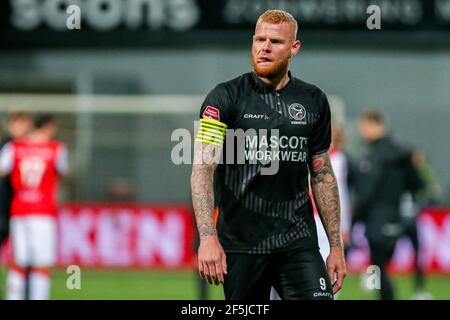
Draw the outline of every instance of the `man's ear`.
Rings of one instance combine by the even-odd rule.
[[[295,40],[292,47],[291,52],[291,56],[295,56],[299,51],[301,47],[301,43],[300,40]]]

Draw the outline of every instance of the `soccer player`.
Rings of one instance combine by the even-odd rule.
[[[191,179],[192,197],[200,239],[198,254],[199,275],[211,284],[223,284],[226,299],[269,299],[272,285],[283,299],[332,299],[342,286],[346,270],[340,227],[339,194],[328,151],[331,138],[330,110],[325,93],[317,87],[292,76],[288,70],[291,59],[300,50],[300,42],[297,38],[297,21],[288,13],[281,10],[268,10],[259,17],[253,38],[252,55],[253,72],[246,73],[230,81],[218,85],[207,95],[200,112],[200,123],[194,147],[194,161]],[[308,177],[309,173],[317,207],[327,233],[331,249],[325,265],[319,251],[311,201],[309,197]],[[238,152],[231,156],[236,132],[259,132],[245,135],[244,152]],[[255,162],[251,155],[255,146],[266,157]],[[214,221],[214,206],[216,202],[219,210],[217,225]],[[227,160],[244,156],[244,161]],[[271,173],[271,167],[278,165],[278,169]]]
[[[30,133],[33,124],[31,115],[25,112],[14,112],[9,115],[7,125],[8,135],[1,140],[0,145],[0,150],[6,144],[12,140],[24,138]],[[0,247],[7,238],[9,234],[9,226],[10,210],[12,198],[12,188],[9,175],[4,177],[0,177]]]
[[[366,236],[369,244],[372,264],[377,265],[380,269],[380,281],[381,285],[380,298],[384,300],[394,300],[394,289],[387,273],[387,265],[393,254],[397,240],[403,233],[402,219],[400,213],[400,201],[405,192],[415,193],[422,186],[422,182],[412,162],[411,151],[395,141],[389,136],[383,114],[378,111],[368,111],[362,114],[359,124],[360,135],[367,145],[367,151],[357,165],[355,176],[355,202],[353,216],[353,222],[360,221],[364,222]]]
[[[9,175],[5,176],[0,176],[0,255],[5,243],[9,236],[10,230],[9,231],[10,221],[10,211],[12,200],[12,189],[10,177]],[[10,141],[26,137],[30,132],[33,124],[31,115],[28,113],[20,111],[9,113],[7,124],[7,135],[3,137],[0,142],[0,150]],[[3,278],[4,267],[0,267],[2,278]],[[3,292],[1,292],[0,296],[3,297]]]
[[[50,269],[54,264],[56,256],[56,197],[58,181],[58,175],[66,174],[68,170],[67,150],[63,144],[52,139],[57,129],[54,119],[51,115],[39,115],[34,120],[34,127],[28,138],[12,141],[5,145],[0,154],[0,173],[5,174],[10,174],[13,188],[13,196],[10,227],[11,231],[13,251],[13,266],[8,275],[7,284],[7,298],[15,300],[27,297],[33,300],[49,299],[50,281]],[[27,270],[30,270],[29,279],[29,291],[27,296],[25,290],[26,286]]]

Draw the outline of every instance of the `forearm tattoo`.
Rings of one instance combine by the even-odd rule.
[[[203,161],[194,161],[191,178],[192,201],[196,219],[197,226],[200,237],[210,235],[217,235],[217,231],[214,222],[214,203],[213,180],[214,172],[217,164],[213,163],[206,163]],[[194,157],[198,158],[200,156],[208,158],[211,156],[201,154],[205,152],[215,152],[210,148],[201,148],[194,152]]]
[[[336,179],[333,171],[328,152],[312,156],[310,167],[311,175],[311,186],[313,193],[316,206],[329,240],[330,247],[341,247],[342,243],[340,229],[340,204],[338,187]]]

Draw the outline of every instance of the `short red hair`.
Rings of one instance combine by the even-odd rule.
[[[298,26],[298,24],[295,18],[289,13],[283,10],[273,9],[266,11],[258,17],[257,24],[263,22],[275,24],[288,23],[291,27],[293,31],[293,40],[296,40],[297,36]]]

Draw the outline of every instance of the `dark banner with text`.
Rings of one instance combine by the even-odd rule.
[[[344,36],[348,33],[365,33],[369,36],[381,39],[394,31],[400,33],[399,37],[410,37],[412,33],[418,32],[435,33],[440,39],[450,37],[450,0],[217,0],[213,1],[207,0],[2,0],[0,4],[0,42],[3,47],[9,48],[32,47],[77,47],[82,46],[103,47],[150,47],[154,45],[174,45],[183,43],[198,44],[218,43],[227,39],[227,45],[247,43],[251,37],[256,20],[263,11],[270,8],[286,9],[298,19],[300,26],[300,35],[314,41],[314,35],[331,33],[335,36]],[[372,23],[378,14],[379,22],[379,30],[369,30],[368,25]],[[423,37],[424,41],[431,41],[437,37]],[[356,43],[366,41],[360,38]]]

